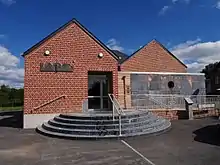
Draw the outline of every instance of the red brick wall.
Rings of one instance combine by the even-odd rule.
[[[156,115],[164,118],[170,120],[178,120],[179,119],[178,115],[178,111],[176,110],[177,111],[173,110],[169,110],[171,111],[167,110],[160,110],[162,111],[156,110],[154,111],[153,109],[151,112]]]
[[[90,37],[76,24],[72,23],[63,30],[55,35],[29,54],[25,56],[25,67],[24,90],[24,114],[35,113],[55,113],[74,112],[78,111],[81,112],[82,104],[83,100],[88,96],[88,71],[112,71],[113,75],[113,93],[117,96],[118,88],[118,82],[117,61],[109,53]],[[73,65],[73,72],[40,72],[40,62],[54,62],[67,63]],[[38,106],[61,95],[67,95],[67,97],[63,98],[36,110],[32,111],[34,107]],[[50,50],[50,56],[44,56],[45,50]],[[104,57],[100,59],[97,56],[100,52],[104,54]]]
[[[150,110],[152,113],[156,115],[164,118],[170,120],[187,119],[188,119],[188,113],[187,111],[169,110],[162,109],[160,110]],[[193,113],[193,118],[196,119],[208,117],[218,117],[220,113],[216,110],[214,109],[211,109],[207,110],[194,110]]]
[[[214,117],[218,117],[220,115],[218,110],[217,110],[214,108],[208,108],[204,110],[194,110],[193,113],[194,118],[198,119],[196,118]]]
[[[165,50],[162,48],[160,44],[156,41],[153,41],[151,42],[140,50],[121,65],[121,71],[140,72],[186,72],[186,69],[184,65],[183,65],[176,59],[172,56]]]

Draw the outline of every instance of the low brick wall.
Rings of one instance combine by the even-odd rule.
[[[193,111],[194,117],[194,118],[198,119],[198,118],[213,117],[218,117],[220,114],[218,110],[214,109],[209,109],[207,110],[202,110],[198,111],[200,110],[195,110]]]
[[[175,120],[184,119],[188,119],[188,115],[187,113],[189,112],[182,110],[174,110],[160,109],[156,109],[154,110],[149,110],[154,114],[158,116],[162,117],[169,120]],[[196,119],[208,117],[216,117],[220,116],[220,111],[213,109],[210,109],[206,110],[194,110],[193,112],[195,120]]]
[[[178,120],[179,118],[178,114],[178,110],[151,110],[151,112],[154,112],[152,113],[158,116],[162,117],[169,120]]]

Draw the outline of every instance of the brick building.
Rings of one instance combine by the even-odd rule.
[[[24,128],[31,128],[61,113],[81,112],[84,110],[111,110],[111,106],[108,97],[108,93],[113,93],[119,100],[123,101],[124,99],[131,100],[130,94],[131,90],[130,83],[130,72],[161,72],[186,73],[186,66],[163,46],[158,41],[154,40],[144,46],[128,57],[128,56],[118,51],[111,50],[99,40],[81,24],[77,20],[73,19],[52,33],[22,54],[25,60],[24,96]]]
[[[215,62],[217,63],[213,63],[205,66],[205,67],[206,68],[201,71],[205,74],[206,80],[206,93],[209,95],[220,95],[220,62]]]

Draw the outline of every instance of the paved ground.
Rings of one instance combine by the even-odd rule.
[[[9,165],[105,165],[109,164],[114,165],[118,164],[121,165],[135,165],[144,164],[148,165],[149,163],[119,140],[101,140],[95,141],[77,140],[66,140],[46,137],[38,134],[33,130],[20,130],[16,128],[0,127],[0,164]],[[213,119],[202,119],[204,120],[184,121],[185,120],[172,122],[172,129],[167,133],[157,136],[146,137],[144,136],[134,138],[124,139],[124,141],[138,151],[155,165],[220,165],[220,134],[217,133],[217,128],[216,124],[220,122]]]

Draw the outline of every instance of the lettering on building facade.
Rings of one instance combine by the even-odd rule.
[[[71,72],[73,71],[73,67],[69,64],[53,63],[40,63],[40,71],[43,72]]]

